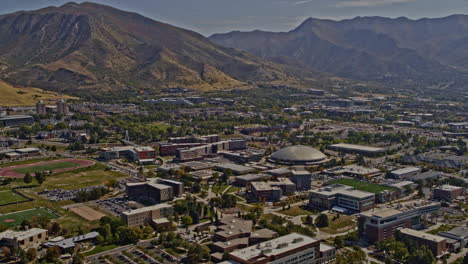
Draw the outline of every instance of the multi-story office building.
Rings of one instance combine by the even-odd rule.
[[[169,217],[173,215],[173,209],[172,205],[166,204],[159,204],[157,205],[150,206],[128,211],[124,211],[121,215],[121,219],[126,223],[128,227],[141,227],[147,225],[151,225],[156,226],[157,224],[156,220]]]
[[[301,171],[292,171],[292,183],[293,181],[296,185],[296,189],[299,190],[310,190],[312,185],[312,175],[310,172],[303,170]]]
[[[442,186],[434,189],[434,198],[440,200],[448,201],[450,202],[458,197],[463,195],[465,191],[463,187],[454,186],[448,185],[444,185]]]
[[[360,213],[359,217],[358,226],[360,236],[367,239],[368,241],[373,242],[385,240],[393,237],[395,230],[399,228],[407,228],[416,229],[420,227],[421,223],[421,217],[425,215],[431,214],[439,211],[440,207],[440,203],[424,201],[425,200],[420,200],[416,201],[412,201],[390,205],[377,207],[372,210]]]
[[[361,212],[369,210],[373,208],[375,204],[375,194],[358,190],[348,186],[337,184],[328,186],[315,190],[310,191],[309,207],[314,209],[321,210],[328,210],[333,209],[341,211],[343,209],[353,212]],[[333,208],[338,207],[340,208]]]
[[[181,182],[173,180],[167,179],[159,179],[158,182],[172,187],[174,196],[176,197],[181,196],[184,192],[184,184]]]
[[[263,264],[267,263],[278,264],[282,263],[295,264],[313,264],[326,263],[334,258],[335,254],[329,252],[336,250],[332,247],[324,245],[322,248],[319,240],[297,233],[292,233],[287,235],[280,237],[252,246],[229,253],[229,259],[233,260],[241,264]],[[324,252],[320,252],[323,248]]]
[[[442,255],[447,252],[447,242],[445,238],[440,236],[430,234],[407,228],[401,228],[399,230],[402,236],[408,238],[416,243],[420,246],[425,246],[432,251],[433,255],[437,257]]]
[[[280,187],[272,185],[268,182],[252,182],[251,185],[251,191],[256,200],[261,201],[268,201],[275,202],[280,200],[283,195],[283,191]]]
[[[22,231],[16,231],[8,230],[0,233],[0,244],[9,247],[17,249],[37,248],[41,244],[47,240],[48,231],[44,229],[34,228],[28,230]]]
[[[173,187],[165,184],[158,183],[158,179],[154,178],[146,182],[128,183],[126,185],[126,192],[129,199],[145,201],[153,203],[161,203],[173,200],[174,196],[174,192]]]

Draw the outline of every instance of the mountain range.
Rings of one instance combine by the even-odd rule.
[[[416,84],[464,83],[467,79],[468,63],[468,15],[454,15],[449,17],[441,18],[412,20],[407,18],[360,17],[338,21],[309,18],[298,27],[288,32],[267,32],[258,30],[250,32],[233,32],[222,34],[216,34],[210,37],[212,41],[224,46],[240,49],[274,61],[285,57],[302,63],[316,70],[335,74],[342,77],[383,82],[404,82]]]
[[[83,4],[69,3],[59,7],[50,7],[33,11],[23,11],[0,16],[0,78],[16,85],[30,86],[73,93],[89,93],[107,91],[120,91],[124,89],[153,89],[173,87],[195,88],[201,90],[226,89],[248,87],[258,83],[284,84],[302,82],[306,80],[312,81],[321,74],[294,64],[289,65],[276,63],[257,57],[240,50],[223,47],[212,42],[200,34],[153,20],[135,13],[127,12],[103,5],[88,2]]]

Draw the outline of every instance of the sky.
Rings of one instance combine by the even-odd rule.
[[[110,5],[118,8],[139,13],[153,19],[196,31],[206,36],[216,33],[221,33],[238,30],[243,31],[257,30],[276,31],[288,31],[293,29],[308,17],[339,20],[361,16],[381,16],[394,18],[403,16],[413,19],[428,17],[441,17],[456,14],[468,14],[468,7],[467,0],[92,0],[92,2]],[[33,10],[48,6],[58,6],[71,1],[61,0],[0,0],[0,15],[21,10]],[[79,0],[74,2],[84,2]]]

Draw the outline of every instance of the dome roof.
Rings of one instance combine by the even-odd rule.
[[[318,150],[314,148],[300,145],[293,146],[287,147],[273,153],[270,157],[272,160],[280,162],[297,163],[304,163],[319,162],[327,159],[327,156]]]

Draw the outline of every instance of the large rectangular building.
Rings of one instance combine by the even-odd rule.
[[[173,215],[173,209],[172,205],[166,204],[159,204],[157,205],[150,206],[128,211],[124,211],[121,215],[121,219],[126,223],[128,227],[141,227],[147,225],[151,225],[156,226],[155,220],[169,217]]]
[[[0,123],[1,123],[3,127],[16,127],[26,125],[24,126],[29,126],[33,124],[34,124],[34,120],[32,116],[24,115],[10,115],[12,116],[7,116],[0,119]]]
[[[395,230],[402,228],[418,229],[421,225],[421,217],[425,215],[431,214],[439,211],[440,207],[440,203],[419,200],[417,201],[410,201],[391,205],[383,206],[359,214],[358,228],[360,236],[371,242],[383,241],[393,237]]]
[[[420,246],[425,246],[432,251],[433,255],[437,257],[442,255],[447,252],[447,242],[445,238],[440,236],[430,234],[407,228],[401,228],[399,230],[402,236],[407,238],[415,242]]]
[[[377,156],[383,154],[387,151],[385,148],[381,148],[368,146],[351,144],[343,143],[339,143],[341,144],[335,144],[328,147],[329,149],[341,152],[359,154],[367,156]]]
[[[375,194],[358,190],[348,186],[338,184],[334,184],[315,190],[310,191],[309,203],[309,207],[313,209],[322,210],[329,210],[339,206],[338,210],[343,209],[352,212],[361,212],[369,210],[373,208],[375,204]]]
[[[310,190],[312,185],[312,174],[309,172],[305,170],[299,171],[294,170],[293,172],[292,170],[292,183],[293,181],[296,185],[296,189],[299,190]]]
[[[322,247],[323,250],[329,254],[321,254],[321,244],[319,240],[297,233],[292,233],[287,235],[280,237],[252,246],[229,253],[229,259],[233,260],[241,264],[264,264],[268,263],[275,264],[280,264],[284,263],[293,264],[314,264],[325,263],[332,259],[325,260],[323,256],[332,257],[335,255],[329,253],[330,249],[335,250],[331,247]]]
[[[164,184],[158,183],[158,179],[154,178],[146,182],[126,183],[126,192],[129,199],[142,201],[146,201],[152,203],[160,203],[167,202],[173,200],[174,196],[174,191],[172,186]]]

